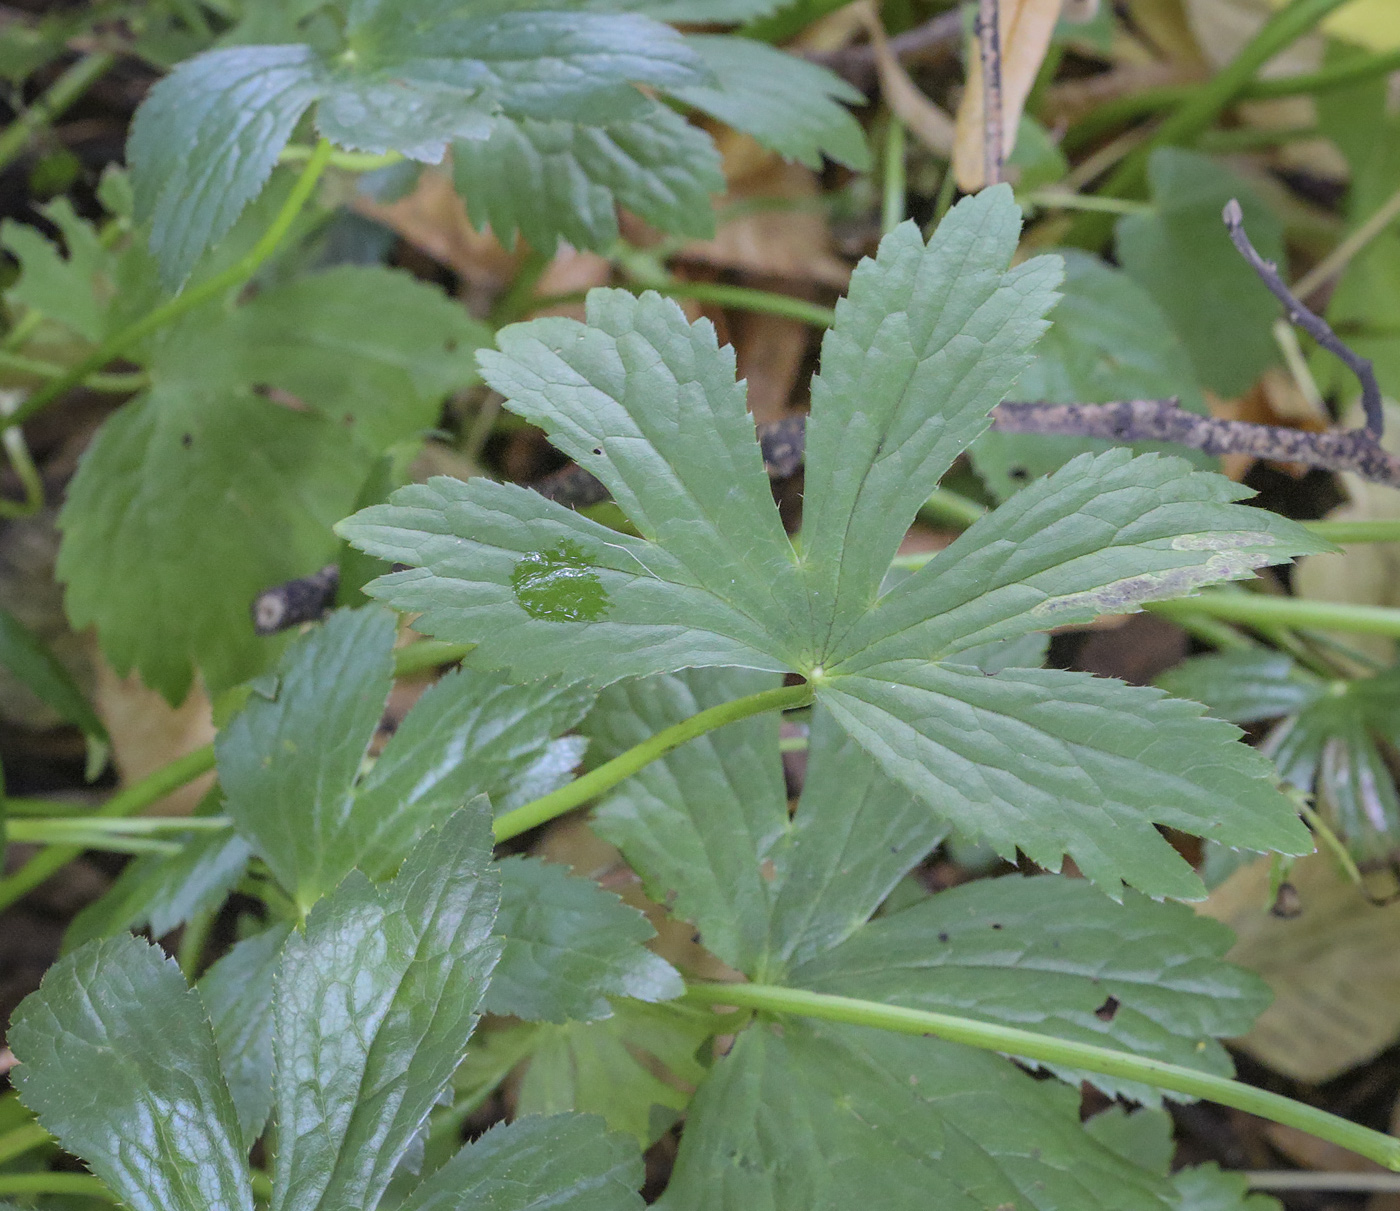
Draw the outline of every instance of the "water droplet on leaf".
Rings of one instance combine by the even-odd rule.
[[[555,547],[523,556],[512,571],[511,584],[517,602],[532,618],[557,622],[591,622],[603,618],[609,607],[608,595],[595,571],[595,565],[578,544],[570,540],[562,540]]]

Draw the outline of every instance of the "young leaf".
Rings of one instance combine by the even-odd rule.
[[[231,47],[210,51],[182,64],[154,85],[133,120],[128,151],[139,221],[151,223],[151,248],[157,255],[167,287],[178,288],[202,254],[230,230],[244,208],[263,188],[296,124],[321,91],[314,52],[305,45]]]
[[[245,1149],[251,1147],[261,1135],[272,1107],[273,1089],[272,1008],[274,984],[284,945],[292,927],[284,922],[239,942],[205,974],[197,985],[211,1019],[222,1070],[235,1107]]]
[[[506,943],[484,1004],[487,1012],[530,1020],[585,1021],[611,1016],[612,1008],[607,996],[625,996],[648,1002],[671,1000],[685,991],[678,972],[644,945],[656,933],[644,916],[590,879],[571,876],[564,868],[532,859],[507,857],[498,864],[502,885],[502,899],[495,932]]]
[[[498,879],[491,869],[490,805],[479,799],[422,839],[391,884],[378,889],[356,871],[308,916],[305,933],[289,937],[274,997],[275,1103],[279,1146],[274,1172],[273,1211],[374,1206],[461,1059],[501,945],[490,935],[499,899]]]
[[[1225,1075],[1232,1073],[1231,1059],[1215,1039],[1243,1035],[1271,999],[1267,986],[1251,973],[1223,962],[1234,936],[1182,905],[1154,903],[1134,894],[1115,906],[1083,881],[1009,876],[943,891],[901,911],[871,920],[841,945],[792,969],[788,982],[815,990],[982,1019],[1106,1046]],[[1109,1094],[1156,1103],[1160,1095],[1136,1083],[1095,1075],[1086,1078]],[[1060,1073],[1076,1084],[1083,1074]]]
[[[303,908],[308,908],[352,869],[362,852],[356,840],[345,835],[354,804],[353,783],[380,719],[392,684],[394,620],[382,610],[340,611],[290,649],[280,668],[275,697],[269,699],[256,693],[217,738],[216,753],[229,814],[282,884]]]
[[[638,1193],[644,1174],[640,1155],[630,1139],[608,1132],[604,1123],[596,1117],[576,1114],[550,1117],[526,1117],[495,1127],[459,1151],[454,1158],[413,1192],[401,1211],[477,1211],[478,1207],[499,1211],[533,1211],[543,1207],[567,1206],[570,1211],[639,1211],[644,1206]]]
[[[496,676],[462,669],[438,680],[409,712],[357,788],[355,796],[335,834],[337,843],[372,876],[392,871],[423,832],[481,793],[496,801],[508,797],[518,780],[528,777],[550,754],[551,737],[577,723],[592,702],[592,694],[582,687],[545,684],[509,685]],[[577,763],[576,746],[570,746],[574,758],[563,768],[565,776]]]
[[[643,878],[649,896],[698,928],[705,946],[728,964],[749,972],[764,953],[773,898],[772,882],[786,862],[788,815],[775,714],[765,714],[731,724],[682,746],[627,780],[601,805],[594,818],[596,832],[617,846]],[[658,731],[713,705],[777,686],[776,677],[744,670],[692,670],[680,675],[625,682],[605,690],[584,726],[598,759],[614,756]]]
[[[41,214],[59,229],[67,256],[63,256],[56,245],[44,237],[36,227],[6,219],[0,226],[0,245],[20,263],[21,277],[7,292],[7,301],[20,304],[62,324],[90,342],[98,342],[107,334],[110,297],[113,291],[112,266],[118,255],[104,246],[94,226],[78,216],[66,196],[41,209]]]
[[[565,120],[495,119],[487,139],[458,141],[453,148],[453,178],[475,225],[488,225],[497,238],[509,244],[517,231],[536,251],[551,253],[561,238],[580,249],[608,250],[618,239],[617,206],[621,206],[664,231],[704,239],[715,233],[710,196],[725,189],[718,154],[709,136],[660,104],[640,117],[604,126],[589,126]]]
[[[1079,1211],[1166,1211],[1171,1199],[1165,1181],[1126,1163],[1083,1131],[1078,1122],[1079,1093],[1055,1082],[1037,1082],[998,1056],[927,1038],[915,1038],[859,1027],[787,1020],[781,1023],[762,1022],[744,1031],[695,1096],[664,1205],[675,1211],[746,1211],[758,1205],[776,1211],[836,1211],[854,1206],[880,1207],[882,1211],[982,1211],[994,1207],[1072,1207]]]
[[[84,454],[58,522],[65,535],[56,566],[73,626],[95,625],[106,657],[121,674],[138,667],[145,682],[175,704],[185,699],[197,664],[207,688],[216,693],[260,673],[278,648],[254,634],[247,605],[263,588],[323,566],[335,550],[330,525],[350,507],[372,459],[338,425],[270,402],[249,391],[184,380],[162,385],[111,416]]]
[[[860,264],[823,344],[821,373],[812,381],[812,411],[807,434],[802,545],[812,602],[814,641],[820,659],[874,603],[885,572],[916,512],[955,458],[988,424],[988,415],[1028,363],[1031,347],[1047,325],[1043,318],[1053,302],[1061,271],[1055,258],[1036,258],[1007,271],[1019,234],[1019,213],[1008,187],[998,185],[962,202],[949,213],[926,246],[913,223],[904,224],[882,240],[876,259]]]
[[[91,943],[51,966],[40,987],[17,1010],[8,1039],[20,1063],[14,1074],[23,1100],[66,1150],[83,1159],[132,1211],[207,1211],[212,1207],[253,1211],[253,1201],[234,1108],[222,1076],[212,1031],[198,993],[188,988],[178,966],[147,942],[126,935]]]
[[[1149,601],[1187,595],[1205,584],[1252,576],[1255,568],[1329,547],[1296,524],[1266,510],[1239,508],[1234,502],[1252,493],[1221,476],[1192,470],[1183,460],[1157,455],[1134,456],[1119,448],[1098,456],[1083,454],[1052,475],[1036,482],[970,527],[953,544],[878,600],[849,630],[828,656],[827,672],[856,672],[882,662],[905,659],[956,660],[960,649],[1136,608]]]
[[[1018,847],[1046,869],[1058,869],[1064,853],[1072,857],[1085,875],[1117,898],[1120,880],[1154,897],[1203,898],[1205,890],[1194,872],[1152,825],[1163,823],[1235,847],[1299,854],[1312,851],[1311,836],[1270,781],[1268,760],[1239,742],[1236,729],[1202,716],[1201,708],[1148,689],[1059,670],[1009,670],[991,677],[969,668],[906,658],[833,680],[821,697],[842,725],[885,769],[943,817],[1010,857]]]
[[[686,40],[713,74],[716,84],[673,87],[674,96],[754,138],[785,157],[819,170],[824,155],[859,172],[870,168],[870,151],[862,128],[840,102],[850,105],[865,105],[864,95],[828,70],[753,39],[710,35],[692,35]]]
[[[1299,712],[1317,703],[1327,693],[1327,686],[1314,675],[1301,668],[1285,653],[1268,649],[1226,652],[1190,659],[1161,675],[1155,684],[1173,695],[1201,702],[1218,718],[1242,724]]]

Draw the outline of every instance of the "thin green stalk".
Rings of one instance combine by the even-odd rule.
[[[1058,1065],[1136,1081],[1167,1091],[1199,1097],[1299,1129],[1400,1171],[1400,1140],[1299,1102],[1234,1080],[1108,1048],[1052,1037],[1023,1029],[852,998],[768,985],[696,982],[688,985],[685,1000],[707,1005],[729,1005],[772,1013],[790,1014],[941,1039],[1041,1063]]]
[[[1303,1170],[1278,1170],[1274,1171],[1241,1171],[1252,1190],[1285,1191],[1303,1190],[1360,1193],[1400,1192],[1400,1174],[1348,1171],[1342,1172]]]
[[[207,909],[193,915],[182,929],[176,956],[181,971],[190,983],[196,982],[201,971],[201,963],[209,937],[218,915],[216,909]]]
[[[1400,519],[1384,519],[1379,520],[1345,521],[1310,521],[1302,523],[1309,531],[1332,542],[1339,544],[1400,541]]]
[[[43,313],[34,308],[29,308],[0,341],[0,351],[8,352],[23,346],[41,325],[44,319]]]
[[[232,828],[232,820],[226,816],[202,816],[146,817],[105,819],[89,815],[73,817],[26,817],[9,819],[6,824],[6,834],[10,841],[34,844],[71,844],[73,836],[115,838],[144,837],[197,832],[222,832]]]
[[[1176,619],[1199,615],[1257,627],[1284,626],[1289,628],[1331,630],[1400,638],[1400,609],[1249,593],[1206,592],[1196,596],[1149,604],[1145,608],[1164,617]]]
[[[1297,298],[1305,300],[1317,289],[1340,275],[1359,252],[1400,216],[1400,189],[1397,189],[1382,205],[1294,285],[1293,290]]]
[[[1261,645],[1250,636],[1223,622],[1197,615],[1175,618],[1176,624],[1193,637],[1220,650],[1236,650],[1249,651],[1258,649]]]
[[[670,297],[687,298],[742,310],[785,317],[825,328],[834,325],[835,313],[833,309],[781,294],[741,286],[709,283],[672,282],[648,287]]]
[[[707,709],[654,735],[564,787],[498,817],[493,825],[497,842],[507,840],[581,806],[681,745],[719,727],[768,711],[792,709],[808,705],[813,701],[813,690],[809,683],[760,692]]]
[[[4,168],[24,150],[35,133],[65,111],[85,93],[115,63],[115,55],[108,52],[94,52],[82,57],[65,70],[41,95],[0,134],[0,169]]]
[[[890,112],[884,151],[884,169],[882,207],[882,230],[885,234],[891,231],[905,219],[907,213],[906,128],[896,114]]]
[[[134,815],[212,769],[215,763],[213,745],[208,745],[170,763],[108,800],[93,814],[98,817],[114,818]],[[57,845],[41,851],[15,872],[0,879],[0,911],[4,910],[81,854],[83,846]]]
[[[7,428],[22,423],[143,339],[192,310],[246,282],[277,248],[310,198],[331,154],[331,144],[323,138],[299,176],[279,213],[251,250],[228,268],[161,305],[109,338],[88,356],[61,376],[42,387],[11,415],[0,420],[0,427]]]
[[[1226,129],[1208,129],[1196,138],[1194,145],[1197,150],[1212,154],[1234,154],[1275,147],[1288,143],[1321,137],[1321,131],[1315,126],[1275,127],[1277,128],[1245,127]]]
[[[455,644],[437,640],[428,639],[415,642],[395,650],[395,677],[403,677],[430,670],[460,661],[475,648],[476,644]]]
[[[947,489],[936,488],[919,510],[919,518],[928,523],[943,526],[952,525],[959,529],[966,529],[987,514],[987,509],[976,501]]]
[[[353,152],[333,150],[327,163],[329,167],[358,172],[367,172],[389,167],[406,159],[401,153],[391,151],[383,154]],[[305,163],[316,153],[315,147],[298,144],[288,144],[278,155],[279,164]]]
[[[121,1200],[98,1178],[89,1174],[70,1172],[43,1171],[26,1173],[0,1173],[0,1196],[65,1194],[88,1197],[115,1204]]]
[[[14,519],[35,516],[45,505],[45,495],[43,479],[33,460],[23,430],[16,428],[0,431],[0,442],[22,488],[24,496],[22,501],[0,499],[0,518]],[[0,392],[0,415],[8,414],[19,397],[18,393]]]
[[[551,261],[550,257],[537,251],[529,251],[509,287],[500,297],[492,308],[488,320],[492,327],[499,328],[517,320],[532,308],[535,288]]]
[[[1358,887],[1363,886],[1363,879],[1360,871],[1346,846],[1331,828],[1321,818],[1302,793],[1298,793],[1295,798],[1299,813],[1321,842],[1324,848],[1330,852],[1348,881]]]
[[[0,1136],[0,1164],[4,1164],[14,1158],[52,1141],[51,1134],[36,1122],[30,1122],[13,1129]]]
[[[97,392],[130,393],[140,389],[148,384],[150,377],[143,372],[131,373],[94,374],[83,383],[86,388]],[[46,378],[58,378],[66,373],[66,368],[60,365],[0,350],[0,369],[10,369],[20,373],[34,375]]]

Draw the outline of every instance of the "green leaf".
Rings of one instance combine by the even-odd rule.
[[[1047,326],[1042,317],[1054,300],[1060,262],[1040,257],[1007,271],[1019,234],[1019,213],[1008,187],[996,186],[959,203],[940,224],[927,246],[911,222],[882,239],[876,260],[863,262],[853,275],[848,297],[838,304],[836,324],[824,338],[821,373],[812,381],[812,413],[807,435],[802,544],[811,595],[815,645],[819,664],[851,625],[875,603],[881,581],[915,513],[955,458],[988,423],[988,416],[1029,362],[1031,346]]]
[[[356,871],[308,916],[304,935],[294,933],[287,941],[274,1001],[275,1101],[279,1146],[274,1172],[273,1211],[310,1211],[314,1208],[374,1206],[460,1061],[477,1019],[477,1010],[501,948],[490,934],[499,898],[498,880],[491,868],[490,806],[481,798],[420,841],[392,883],[378,889]]]
[[[1174,1125],[1170,1112],[1163,1108],[1139,1108],[1130,1112],[1122,1103],[1116,1103],[1084,1121],[1085,1131],[1124,1159],[1159,1176],[1168,1177],[1175,1152]]]
[[[1173,695],[1204,703],[1215,716],[1238,724],[1252,723],[1301,710],[1318,701],[1327,689],[1315,676],[1299,668],[1287,654],[1267,649],[1232,651],[1189,659],[1162,674],[1155,683]]]
[[[358,839],[349,834],[355,823],[353,783],[381,717],[392,684],[394,619],[372,607],[357,611],[340,611],[292,647],[280,666],[275,698],[254,694],[216,740],[219,775],[231,817],[281,883],[305,909],[345,877],[363,852]]]
[[[1283,1211],[1279,1201],[1263,1193],[1250,1193],[1248,1179],[1244,1173],[1222,1170],[1215,1162],[1182,1169],[1171,1177],[1171,1183],[1175,1192],[1174,1207],[1179,1211]]]
[[[178,966],[150,944],[127,935],[90,943],[49,968],[39,990],[22,1003],[10,1028],[9,1042],[20,1062],[14,1075],[24,1102],[68,1151],[82,1158],[132,1211],[207,1211],[212,1207],[252,1211],[253,1201],[233,1105],[221,1074],[213,1034],[198,993],[188,988]]]
[[[401,272],[374,266],[343,266],[302,277],[263,292],[222,320],[205,347],[186,354],[203,365],[205,375],[216,374],[251,386],[274,384],[332,421],[351,425],[360,442],[377,453],[436,425],[443,396],[476,383],[475,351],[491,343],[490,331],[441,291]]]
[[[863,129],[843,105],[866,105],[866,97],[831,71],[753,39],[712,35],[691,35],[686,41],[715,76],[716,84],[683,86],[671,89],[676,97],[756,139],[760,144],[816,170],[821,168],[823,155],[860,172],[870,168],[871,157]]]
[[[373,876],[392,871],[422,833],[480,794],[505,802],[518,782],[539,774],[538,765],[551,759],[551,737],[578,723],[592,701],[592,694],[582,686],[511,685],[492,675],[463,669],[438,680],[410,711],[358,787],[352,803],[334,832],[337,843]],[[567,746],[570,759],[562,771],[565,776],[578,763],[578,745]]]
[[[429,634],[482,643],[468,662],[507,665],[516,679],[551,673],[604,682],[683,667],[723,664],[778,669],[775,654],[793,650],[806,627],[807,609],[793,553],[774,505],[730,349],[720,350],[707,320],[690,326],[677,304],[654,295],[595,289],[588,301],[589,326],[558,317],[509,327],[498,334],[502,352],[481,355],[483,374],[520,414],[545,429],[554,444],[604,481],[644,537],[628,538],[521,489],[474,480],[464,485],[442,478],[398,491],[387,505],[366,510],[341,525],[339,532],[367,552],[416,567],[374,582],[369,591],[401,609],[423,611],[418,627]]]
[[[815,990],[990,1021],[1117,1049],[1223,1075],[1233,1073],[1229,1056],[1216,1039],[1244,1035],[1272,998],[1262,979],[1223,960],[1234,939],[1230,931],[1178,904],[1157,904],[1135,894],[1114,905],[1081,879],[1008,876],[946,890],[891,915],[872,920],[841,945],[792,969],[788,982]],[[1085,1078],[1111,1095],[1157,1104],[1161,1095],[1135,1082],[1062,1070],[1073,1085]]]
[[[1224,722],[1201,717],[1201,707],[1148,689],[1059,670],[1008,670],[992,677],[967,667],[905,659],[832,680],[820,696],[840,722],[889,773],[968,837],[980,837],[1006,858],[1019,848],[1037,864],[1055,871],[1068,853],[1086,876],[1116,898],[1121,880],[1154,897],[1202,898],[1205,891],[1194,872],[1152,825],[1165,824],[1238,848],[1298,854],[1312,851],[1311,836],[1270,781],[1267,759],[1237,742],[1238,731]]]
[[[751,973],[765,952],[775,881],[786,864],[789,825],[776,715],[764,714],[734,723],[693,740],[654,762],[620,785],[594,814],[594,830],[618,847],[643,880],[649,896],[698,928],[705,947],[732,966]],[[691,670],[683,674],[625,682],[605,690],[584,726],[600,761],[616,755],[666,727],[714,705],[777,686],[773,676],[739,669]]]
[[[1181,340],[1151,296],[1128,275],[1077,249],[1060,250],[1066,267],[1062,296],[1051,314],[1052,324],[1014,388],[1017,399],[1061,403],[1100,403],[1139,398],[1177,398],[1184,409],[1204,415],[1206,410],[1191,361]],[[980,434],[969,450],[975,468],[997,500],[1005,500],[1030,481],[1055,470],[1079,453],[1106,451],[1111,443],[1097,439],[1006,433],[993,429]],[[1216,462],[1204,455],[1159,443],[1131,443],[1134,453],[1170,452],[1208,468]]]
[[[706,1065],[697,1057],[709,1038],[723,1028],[723,1021],[708,1011],[677,1003],[650,1005],[629,999],[616,1002],[613,1016],[594,1022],[523,1026],[515,1029],[533,1032],[528,1042],[530,1058],[519,1087],[519,1114],[554,1114],[573,1109],[602,1116],[611,1130],[630,1135],[645,1149],[666,1133],[689,1103],[691,1090],[705,1079]],[[502,1039],[518,1047],[522,1040]]]
[[[76,914],[64,935],[63,948],[65,952],[96,938],[113,936],[124,931],[148,929],[153,937],[161,938],[198,915],[217,909],[244,875],[253,849],[244,838],[234,833],[211,833],[193,836],[175,855],[142,855],[130,863],[105,895]]]
[[[83,731],[88,743],[87,776],[90,781],[99,774],[105,764],[109,741],[107,730],[64,666],[59,662],[50,649],[9,611],[0,606],[0,664],[64,721]]]
[[[186,279],[203,252],[228,233],[247,204],[262,190],[299,119],[321,92],[314,52],[304,45],[235,46],[211,51],[184,62],[153,86],[133,119],[128,150],[139,222],[151,222],[151,250],[157,255],[166,284],[174,289]]]
[[[609,1132],[598,1117],[574,1114],[549,1117],[527,1117],[495,1127],[460,1150],[452,1160],[413,1192],[402,1211],[476,1211],[479,1207],[497,1211],[533,1211],[547,1207],[566,1206],[572,1211],[639,1211],[644,1206],[637,1191],[645,1177],[640,1155],[631,1140]]]
[[[744,1031],[701,1088],[692,1106],[671,1181],[662,1205],[670,1211],[751,1211],[836,1211],[855,1206],[879,1207],[883,1211],[983,1211],[995,1207],[1074,1208],[1078,1211],[1163,1211],[1171,1202],[1165,1181],[1127,1163],[1082,1131],[1078,1119],[1079,1093],[1055,1082],[1037,1082],[1001,1057],[928,1038],[913,1038],[861,1027],[786,1020],[782,1023],[762,1022]]]
[[[644,915],[592,880],[572,876],[561,866],[513,856],[499,862],[503,894],[495,932],[506,943],[485,1002],[487,1012],[529,1020],[586,1021],[610,1016],[613,1010],[607,996],[626,996],[649,1002],[670,1000],[684,993],[684,983],[672,966],[644,946],[656,933]]]
[[[264,588],[323,566],[335,550],[330,525],[350,507],[369,460],[338,427],[246,392],[180,383],[158,388],[110,417],[83,456],[59,520],[64,537],[57,564],[70,620],[76,628],[95,624],[107,660],[123,675],[136,666],[146,682],[175,704],[185,699],[197,664],[213,694],[260,673],[279,649],[254,633],[247,605]]]
[[[1279,305],[1232,246],[1221,220],[1222,207],[1233,197],[1240,201],[1251,240],[1266,260],[1283,260],[1282,225],[1242,179],[1204,155],[1175,148],[1160,148],[1152,154],[1148,169],[1154,207],[1153,213],[1123,217],[1116,226],[1116,253],[1123,270],[1151,295],[1183,340],[1202,386],[1228,398],[1242,394],[1265,368],[1279,361],[1271,326],[1279,314]]]
[[[262,1133],[272,1106],[274,1070],[272,1024],[274,982],[285,942],[293,927],[283,922],[239,942],[201,978],[198,987],[210,1017],[224,1077],[232,1097],[245,1149],[250,1148]]]
[[[1145,602],[1190,594],[1206,584],[1252,576],[1255,568],[1328,547],[1297,524],[1267,511],[1233,504],[1251,492],[1217,474],[1192,471],[1182,460],[1158,455],[1135,456],[1118,448],[1101,455],[1080,455],[1054,474],[1031,485],[972,526],[922,568],[888,592],[851,627],[829,656],[828,673],[858,671],[880,662],[902,659],[955,660],[960,649],[1140,607]]]
[[[841,731],[825,706],[813,710],[804,788],[794,817],[784,875],[774,897],[769,950],[775,960],[798,965],[854,934],[884,901],[899,880],[942,842],[948,827],[899,784],[890,779],[860,745]]]
[[[453,178],[477,227],[488,225],[497,238],[510,245],[517,231],[536,250],[551,254],[561,238],[578,248],[606,251],[618,240],[618,205],[666,232],[706,239],[715,233],[710,196],[725,189],[718,154],[710,137],[659,103],[639,118],[603,126],[588,126],[564,120],[495,119],[485,140],[460,140],[453,146]]]
[[[60,230],[66,257],[34,227],[6,219],[0,226],[0,244],[21,264],[20,280],[7,291],[7,300],[19,303],[61,323],[88,341],[98,342],[107,334],[109,305],[115,285],[111,275],[116,254],[105,248],[94,226],[78,216],[68,198],[60,198],[39,211]]]

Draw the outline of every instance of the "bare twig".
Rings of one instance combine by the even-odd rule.
[[[1325,321],[1306,307],[1283,282],[1274,263],[1265,260],[1253,246],[1243,228],[1242,210],[1237,200],[1231,199],[1224,208],[1222,216],[1231,239],[1236,248],[1270,291],[1283,305],[1289,322],[1305,331],[1318,345],[1332,353],[1354,373],[1362,388],[1361,402],[1365,418],[1365,431],[1374,442],[1381,438],[1384,424],[1381,393],[1371,361],[1358,355],[1340,340]]]
[[[992,411],[994,428],[1001,432],[1092,437],[1118,442],[1159,441],[1187,446],[1211,454],[1241,453],[1272,461],[1295,462],[1334,471],[1352,471],[1373,482],[1400,488],[1400,460],[1386,452],[1366,429],[1337,430],[1321,433],[1205,417],[1181,409],[1175,399],[1145,399],[1097,404],[1004,403]]]
[[[994,185],[1002,180],[1004,151],[1003,140],[1002,63],[999,0],[978,0],[977,32],[982,73],[985,171],[986,185]]]
[[[294,579],[264,590],[254,599],[250,611],[257,635],[272,635],[301,624],[320,620],[333,605],[339,586],[339,568],[332,564],[309,576]]]

